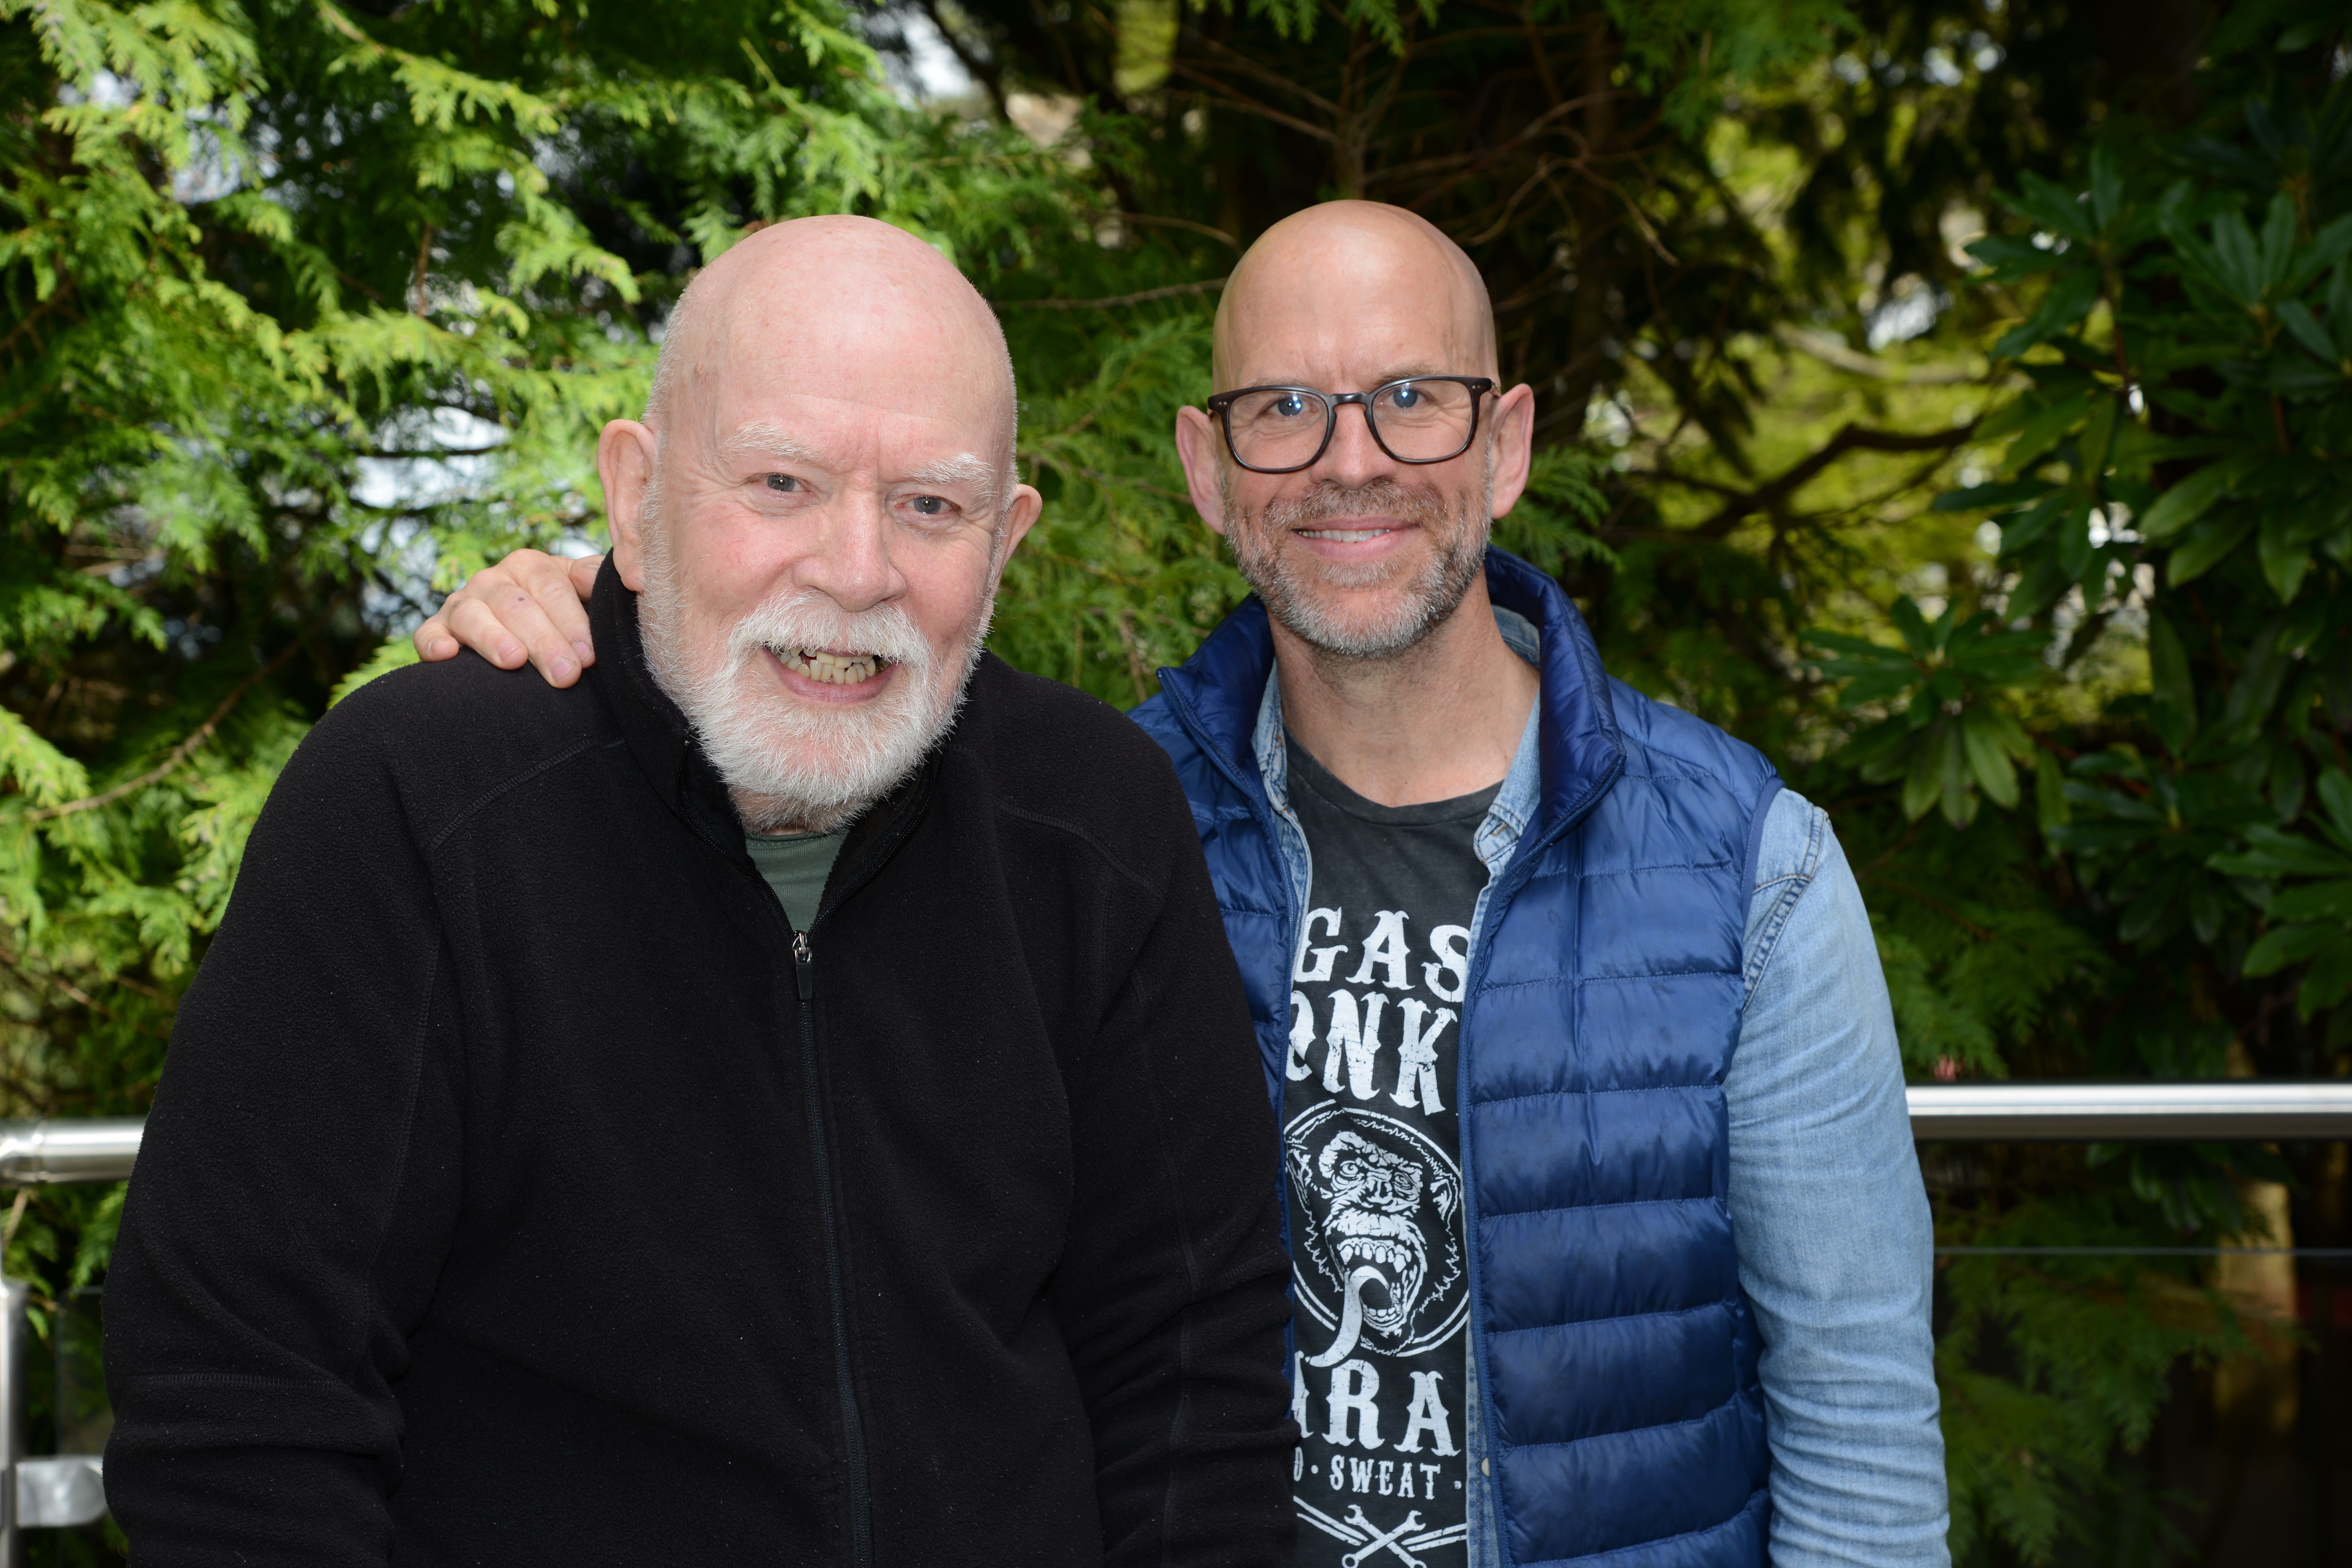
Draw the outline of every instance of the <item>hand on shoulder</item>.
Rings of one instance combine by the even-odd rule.
[[[413,634],[419,658],[430,663],[452,658],[467,647],[501,669],[516,669],[527,660],[555,688],[569,688],[595,658],[585,605],[604,561],[602,555],[570,560],[523,548],[474,575]]]

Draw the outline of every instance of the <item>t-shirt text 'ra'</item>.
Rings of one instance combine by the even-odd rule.
[[[1464,1407],[1468,1283],[1455,1055],[1475,903],[1489,877],[1474,839],[1500,786],[1431,805],[1385,808],[1349,790],[1293,741],[1287,748],[1290,802],[1307,838],[1313,874],[1309,907],[1294,970],[1282,1123],[1297,1313],[1293,1410],[1303,1437],[1293,1464],[1300,1568],[1354,1568],[1381,1562],[1461,1563],[1466,1531]]]

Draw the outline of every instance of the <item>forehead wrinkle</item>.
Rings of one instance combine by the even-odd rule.
[[[672,310],[645,418],[658,438],[679,414],[676,405],[691,403],[694,424],[713,417],[708,411],[736,367],[733,353],[745,342],[843,340],[863,354],[877,333],[893,342],[919,328],[926,362],[934,367],[942,352],[958,365],[960,380],[975,380],[992,405],[983,414],[1007,479],[1012,476],[1018,423],[1013,369],[1001,324],[984,299],[939,249],[900,228],[870,218],[841,216],[801,218],[768,226],[730,247],[698,273]],[[784,455],[823,461],[823,454],[787,450]],[[741,449],[714,439],[714,454]]]
[[[1349,391],[1368,392],[1400,382],[1433,379],[1457,375],[1465,373],[1441,367],[1436,362],[1415,362],[1403,368],[1391,367],[1381,371],[1360,387],[1314,387],[1306,383],[1295,381],[1279,381],[1254,384],[1258,386],[1276,387],[1303,386],[1309,390],[1343,395]]]

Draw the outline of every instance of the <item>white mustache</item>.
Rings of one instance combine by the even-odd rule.
[[[815,589],[799,589],[784,598],[761,604],[738,622],[730,633],[729,650],[737,665],[763,647],[788,660],[795,655],[829,652],[852,658],[869,657],[880,664],[905,664],[917,678],[928,672],[933,658],[931,647],[902,606],[888,603],[852,614]]]

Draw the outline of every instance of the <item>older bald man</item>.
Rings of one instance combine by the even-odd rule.
[[[1946,1500],[1929,1321],[1932,1228],[1908,1132],[1894,1027],[1866,913],[1829,824],[1751,749],[1604,676],[1589,631],[1553,582],[1486,542],[1528,477],[1534,393],[1500,385],[1490,304],[1469,259],[1420,217],[1370,203],[1335,202],[1294,216],[1256,241],[1225,289],[1215,328],[1214,395],[1180,414],[1175,437],[1203,521],[1225,536],[1255,594],[1134,716],[1177,762],[1250,995],[1269,1098],[1281,1116],[1297,1307],[1292,1472],[1302,1566],[1412,1559],[1429,1563],[1932,1565],[1945,1563]],[[511,668],[528,657],[559,682],[594,655],[562,563],[525,553],[484,574],[417,634],[427,658],[470,642]]]
[[[1113,710],[980,652],[1000,572],[1039,507],[1013,475],[1011,367],[987,307],[933,251],[885,225],[846,218],[783,225],[739,246],[698,279],[674,318],[646,419],[607,426],[598,452],[616,544],[588,608],[605,660],[564,691],[464,658],[376,681],[317,726],[286,770],[253,836],[226,920],[182,1007],[108,1281],[109,1499],[144,1568],[268,1563],[1276,1564],[1290,1543],[1275,1129],[1250,1059],[1251,1021],[1167,756]]]

